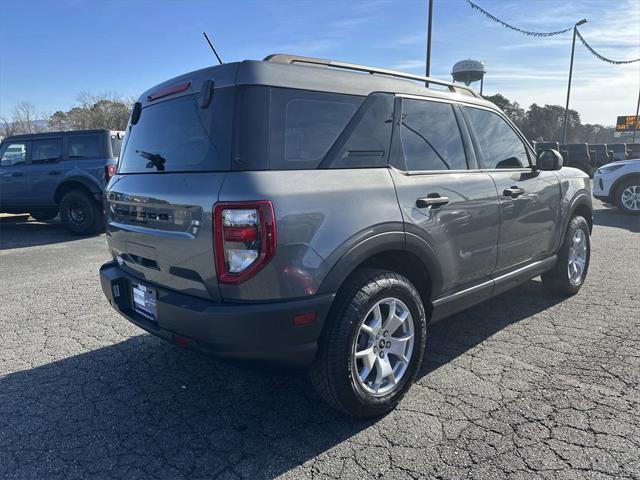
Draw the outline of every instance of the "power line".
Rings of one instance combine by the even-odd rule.
[[[508,23],[491,14],[470,0],[465,0],[474,10],[478,11],[493,21],[500,24],[505,27],[525,35],[537,37],[549,37],[559,35],[567,32],[575,28],[572,26],[562,30],[549,32],[536,32],[524,30]],[[605,62],[612,64],[628,64],[640,61],[640,58],[628,60],[614,60],[606,57],[599,53],[593,48],[587,42],[577,29],[576,30],[577,36],[583,45],[597,58]]]
[[[600,54],[588,44],[581,34],[578,30],[576,30],[578,38],[581,42],[594,56],[603,61],[612,64],[628,64],[640,61],[640,58],[628,60],[615,60],[607,58]]]
[[[549,37],[559,35],[570,31],[573,29],[573,25],[565,29],[557,31],[547,32],[537,32],[524,30],[507,23],[496,17],[485,10],[470,0],[465,0],[473,9],[478,11],[490,19],[504,26],[505,27],[528,36],[541,37]]]

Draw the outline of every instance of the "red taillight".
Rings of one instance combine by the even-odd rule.
[[[276,246],[276,223],[273,207],[271,201],[217,203],[214,208],[214,248],[218,278],[221,283],[234,284],[241,283],[254,275],[268,263],[275,254]]]
[[[109,165],[105,166],[105,177],[107,182],[116,174],[116,170],[117,170],[115,165]]]
[[[147,96],[148,101],[153,101],[163,97],[167,96],[187,90],[191,85],[191,81],[190,81],[179,84],[171,85],[163,88],[155,92],[154,92]]]

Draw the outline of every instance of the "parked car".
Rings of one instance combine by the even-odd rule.
[[[608,149],[613,152],[613,161],[619,161],[628,159],[629,157],[627,149],[627,145],[624,143],[615,143],[611,144],[608,144]]]
[[[627,145],[628,158],[632,159],[636,159],[640,158],[640,143],[630,143],[625,145]]]
[[[496,106],[469,88],[419,76],[332,61],[274,54],[263,61],[242,61],[199,70],[164,82],[142,94],[134,107],[118,169],[106,190],[107,241],[113,259],[99,269],[103,291],[112,306],[132,323],[168,341],[219,357],[310,368],[314,387],[331,406],[359,418],[390,411],[410,387],[420,369],[428,325],[507,290],[540,274],[548,289],[570,296],[580,290],[588,270],[592,221],[590,178],[575,168],[563,168],[559,152],[547,149],[536,155],[526,139]],[[426,81],[447,91],[425,88]]]
[[[42,221],[51,220],[59,214],[63,224],[74,234],[84,235],[96,232],[104,228],[102,209],[103,190],[109,175],[114,173],[116,161],[123,139],[123,132],[103,130],[84,130],[82,131],[52,132],[11,136],[4,139],[0,145],[0,212],[5,213],[29,213],[34,219]]]
[[[611,162],[614,161],[613,152],[609,150],[607,144],[589,144],[589,148],[592,153],[592,158],[594,167],[598,168]]]
[[[576,144],[561,144],[560,149],[567,152],[567,165],[581,170],[590,176],[595,168],[592,162],[588,144],[584,143],[578,143]]]
[[[635,215],[640,215],[640,158],[613,162],[599,168],[594,174],[594,184],[593,193],[594,197],[604,202],[615,205],[619,210],[625,213]]]

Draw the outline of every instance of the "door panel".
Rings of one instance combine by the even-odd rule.
[[[38,206],[48,206],[54,204],[53,198],[55,189],[59,183],[62,176],[62,137],[57,137],[53,138],[40,139],[31,141],[31,163],[26,170],[28,193],[28,204]]]
[[[4,143],[0,149],[0,207],[19,206],[23,204],[27,196],[27,185],[25,173],[27,165],[28,142],[21,142],[18,141],[10,143]]]
[[[489,172],[496,185],[500,202],[501,230],[496,273],[524,263],[550,255],[553,251],[555,240],[555,232],[560,222],[560,190],[558,180],[554,172],[535,171],[530,168],[523,171],[495,171]],[[522,190],[514,195],[512,186]]]
[[[499,208],[494,182],[488,174],[479,171],[457,173],[409,174],[396,170],[392,170],[392,176],[396,187],[398,199],[407,231],[419,235],[431,245],[442,268],[442,292],[434,292],[434,296],[449,292],[470,283],[474,283],[490,276],[496,266],[498,236],[499,232]],[[418,199],[433,198],[437,195],[448,198],[448,203],[439,205],[427,205]]]
[[[532,261],[537,260],[552,253],[554,247],[555,231],[560,219],[560,192],[558,179],[554,172],[544,172],[535,170],[532,165],[533,152],[521,135],[500,115],[492,111],[480,108],[464,107],[463,112],[473,139],[480,166],[490,174],[495,183],[500,203],[500,233],[496,274]]]

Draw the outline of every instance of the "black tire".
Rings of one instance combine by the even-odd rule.
[[[51,220],[57,216],[58,214],[58,210],[42,210],[40,211],[36,211],[30,212],[30,216],[36,220],[40,222],[45,222]]]
[[[640,208],[634,210],[626,206],[623,201],[623,193],[629,188],[635,187],[637,192],[640,192],[640,178],[632,178],[625,181],[618,187],[616,189],[614,200],[617,207],[621,212],[632,215],[640,215]],[[640,203],[636,203],[639,207],[640,207]]]
[[[408,279],[394,272],[382,270],[363,269],[350,278],[340,290],[329,315],[319,342],[319,351],[310,373],[312,383],[319,394],[328,404],[352,417],[361,418],[381,415],[393,409],[411,386],[421,365],[425,344],[427,319],[420,295]],[[387,298],[399,299],[409,310],[413,327],[413,349],[404,373],[398,382],[388,394],[377,397],[366,391],[357,378],[356,365],[351,355],[362,323],[369,312],[379,301]],[[387,358],[390,362],[393,357],[391,353]]]
[[[60,204],[60,217],[63,224],[69,231],[76,235],[88,235],[96,233],[102,230],[103,226],[103,220],[101,208],[88,194],[80,190],[72,190],[65,194]]]
[[[574,295],[579,291],[583,284],[588,272],[590,257],[590,232],[588,223],[584,217],[577,215],[572,217],[565,233],[561,247],[558,253],[558,259],[555,267],[551,270],[541,275],[544,287],[551,291],[565,295]],[[586,256],[580,277],[577,281],[570,278],[569,269],[570,252],[577,230],[582,230],[586,247]]]

